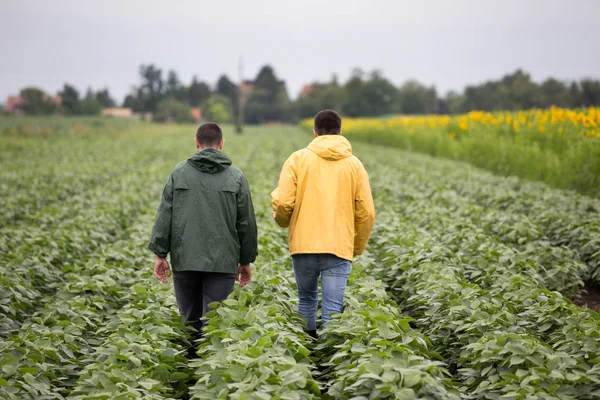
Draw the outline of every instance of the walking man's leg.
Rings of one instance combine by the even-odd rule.
[[[294,272],[298,289],[298,295],[299,299],[298,306],[298,311],[305,319],[307,323],[307,331],[311,336],[316,337],[316,313],[318,305],[318,284],[319,272],[317,266],[317,259],[318,255],[309,254],[292,255]]]
[[[184,317],[185,321],[197,331],[194,335],[197,337],[201,335],[202,322],[200,319],[203,314],[203,300],[202,277],[202,273],[195,271],[187,271],[177,272],[173,271],[173,277],[175,293],[180,315]]]
[[[202,317],[210,310],[209,304],[215,302],[222,302],[232,293],[235,282],[236,275],[234,274],[204,272],[203,275],[202,285],[203,295],[203,308]]]
[[[322,288],[322,318],[324,326],[331,318],[330,315],[335,312],[343,312],[343,307],[344,295],[348,279],[351,269],[351,262],[333,255],[328,254],[321,256],[320,261]]]

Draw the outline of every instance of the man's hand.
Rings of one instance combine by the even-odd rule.
[[[167,283],[167,278],[170,277],[171,273],[170,269],[169,264],[166,258],[163,258],[156,255],[156,259],[154,267],[154,275],[163,283]]]
[[[251,265],[249,264],[239,264],[238,269],[238,274],[236,280],[239,281],[239,286],[242,287],[249,283],[250,282],[252,278],[251,269]]]

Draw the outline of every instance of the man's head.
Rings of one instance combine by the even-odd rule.
[[[222,150],[224,142],[221,128],[217,124],[213,123],[204,123],[198,128],[195,139],[197,151],[207,148],[213,148],[220,151]]]
[[[323,135],[337,135],[341,134],[341,118],[337,112],[333,110],[323,110],[316,114],[314,121],[314,133],[315,137]]]

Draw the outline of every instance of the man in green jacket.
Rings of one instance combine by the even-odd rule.
[[[251,263],[255,261],[257,254],[257,225],[248,182],[242,172],[232,165],[232,161],[221,152],[224,143],[221,128],[213,123],[204,123],[197,131],[195,141],[198,152],[174,168],[166,183],[148,247],[156,256],[154,274],[163,284],[171,273],[166,257],[169,252],[173,270],[174,287],[179,313],[200,333],[203,324],[200,319],[209,310],[208,303],[225,300],[232,291],[236,277],[242,287],[251,280]]]

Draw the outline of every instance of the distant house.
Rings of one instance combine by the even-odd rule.
[[[6,111],[10,113],[14,113],[18,114],[21,113],[19,107],[24,103],[24,99],[19,96],[9,95],[6,101]],[[62,104],[62,100],[61,96],[57,95],[53,96],[45,95],[45,100],[51,101],[60,106]]]
[[[314,91],[314,84],[304,84],[301,91],[300,97],[303,98],[307,96]]]
[[[240,99],[243,105],[246,103],[254,86],[254,81],[248,80],[243,80],[240,86]]]
[[[128,107],[112,107],[108,108],[104,108],[101,113],[102,116],[109,116],[117,118],[135,118],[134,114],[132,109]]]
[[[202,113],[200,107],[192,107],[190,110],[190,115],[193,117],[196,122],[200,122],[202,119]]]
[[[18,96],[8,96],[6,102],[6,111],[13,113],[17,112],[19,106],[22,102],[21,98]]]

